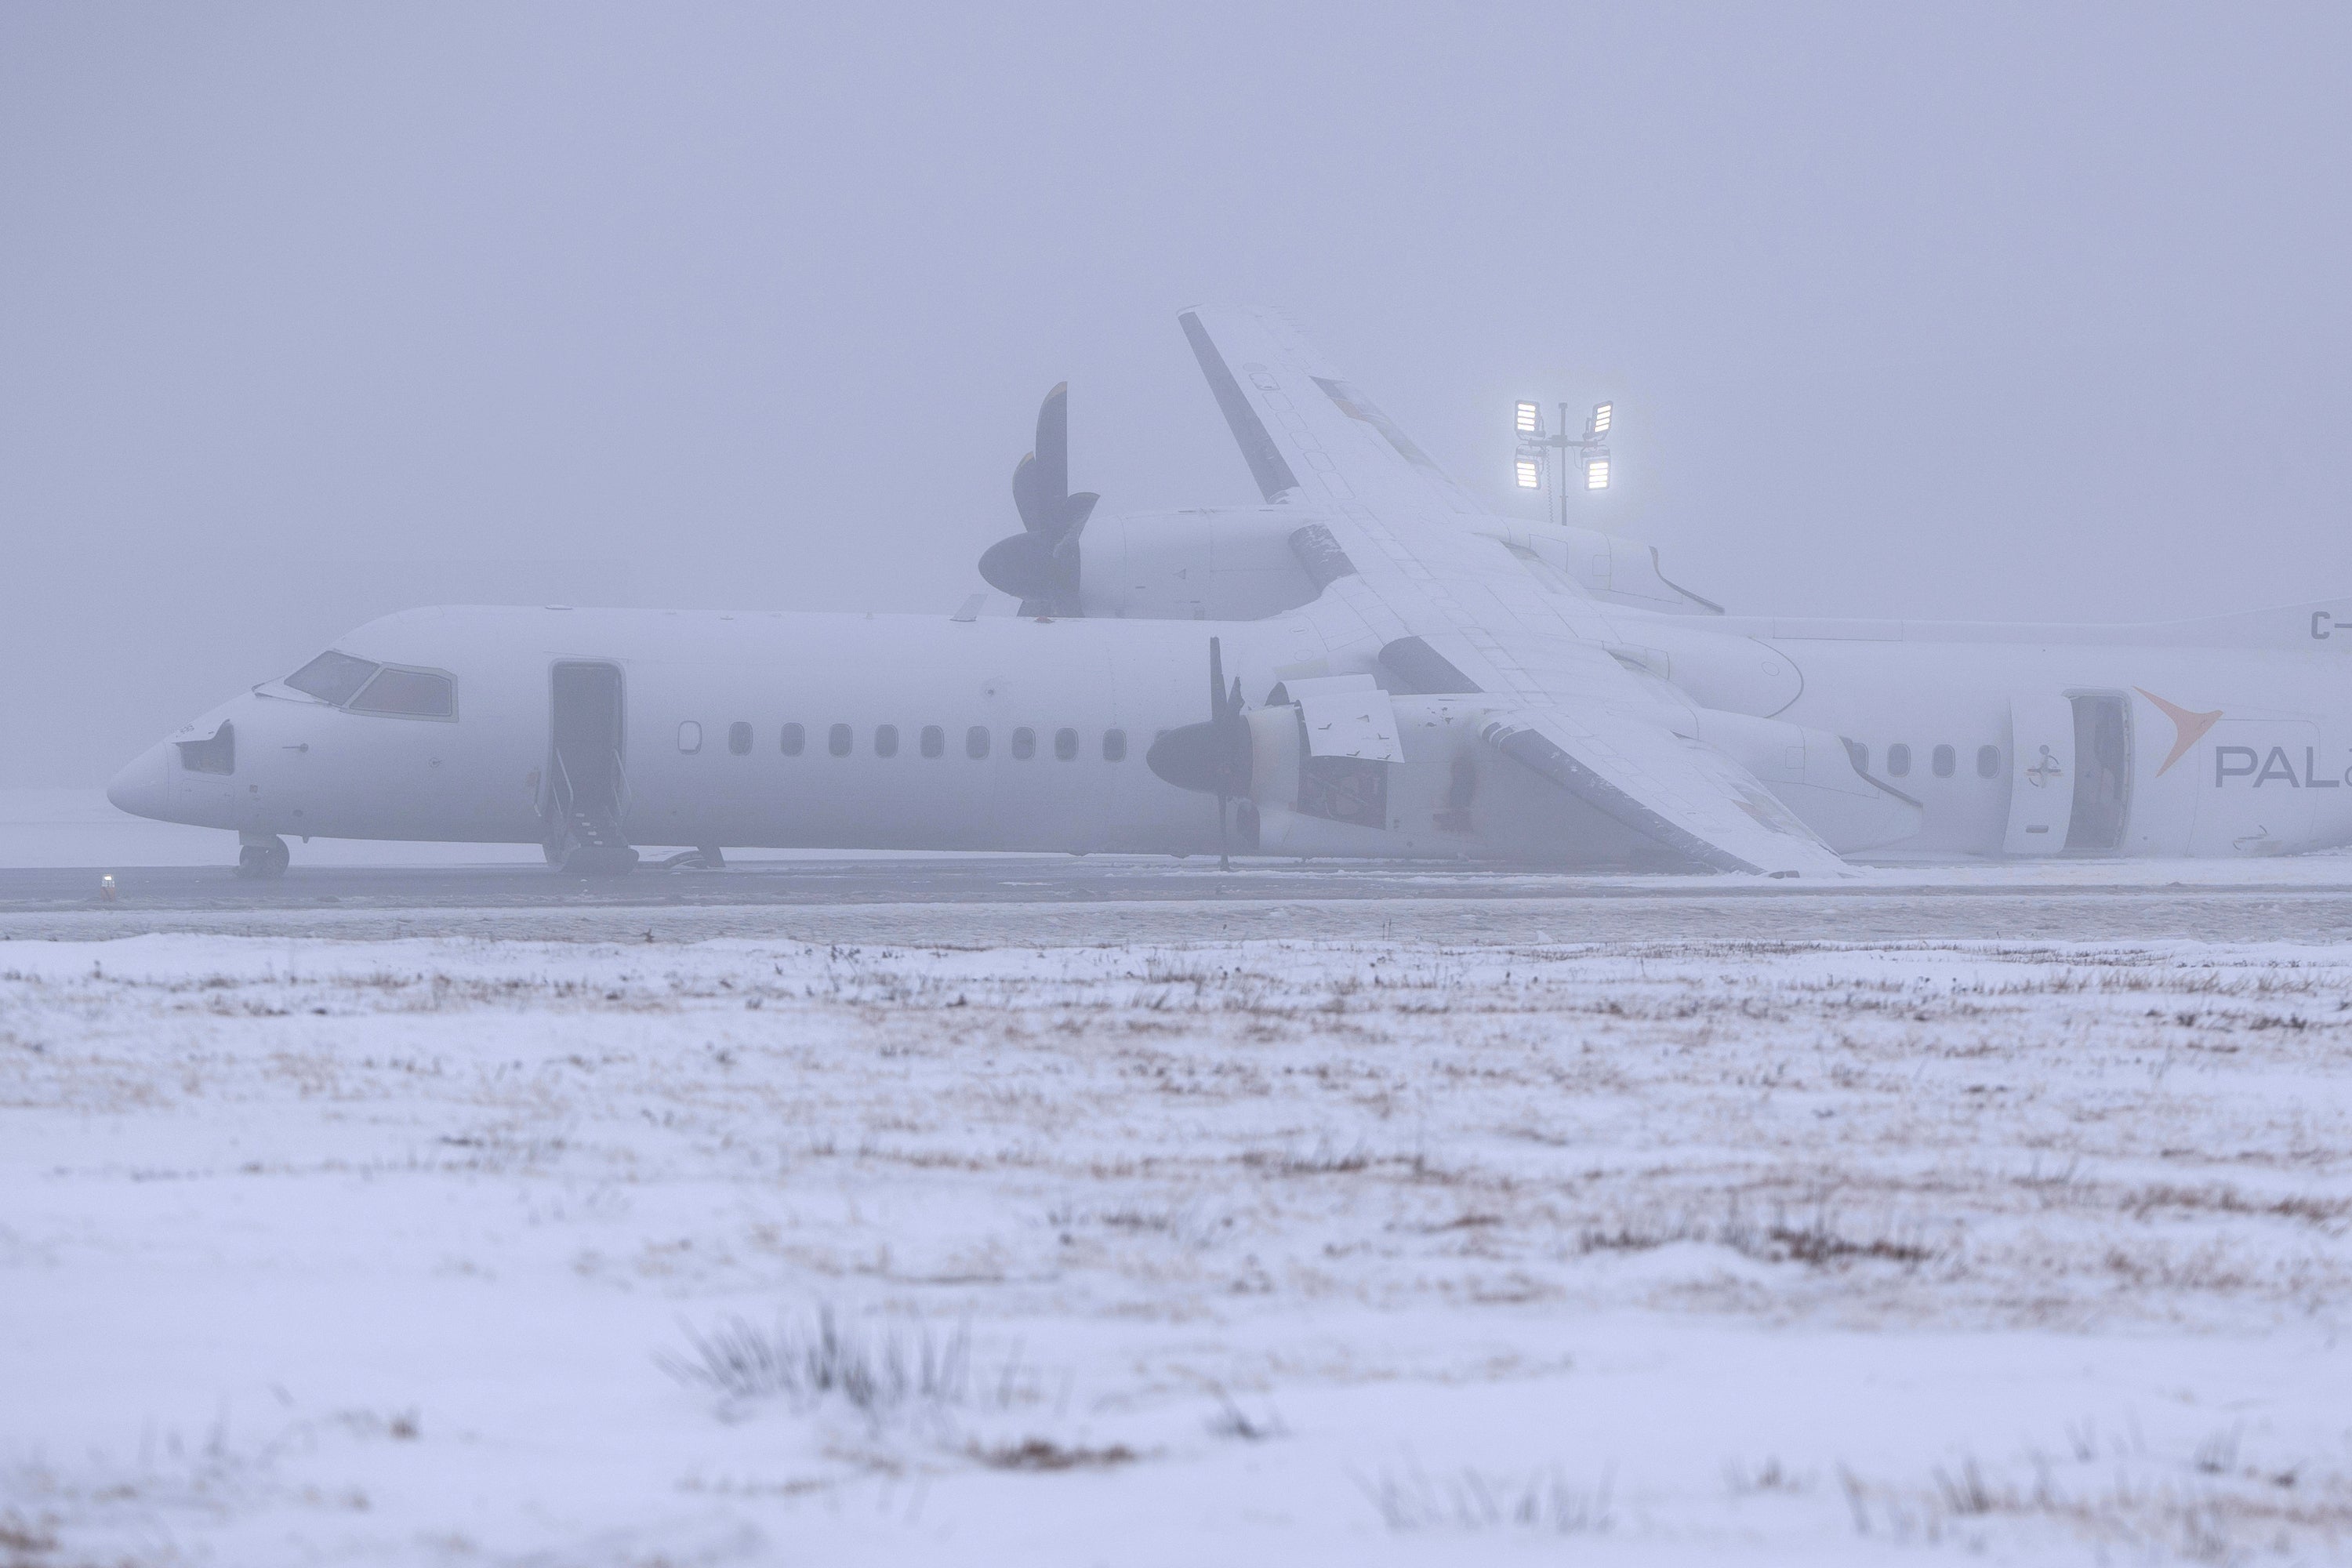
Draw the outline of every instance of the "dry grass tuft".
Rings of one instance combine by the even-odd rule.
[[[1055,1472],[1086,1468],[1111,1468],[1135,1462],[1141,1457],[1124,1444],[1113,1444],[1100,1448],[1063,1445],[1049,1439],[1034,1436],[1019,1441],[985,1445],[975,1443],[966,1448],[968,1455],[987,1468],[1013,1471]]]
[[[1371,1479],[1350,1472],[1350,1478],[1377,1510],[1388,1529],[1401,1532],[1451,1529],[1468,1531],[1511,1529],[1548,1534],[1589,1534],[1605,1531],[1612,1525],[1611,1477],[1606,1476],[1592,1489],[1572,1486],[1559,1470],[1535,1472],[1524,1478],[1497,1477],[1466,1467],[1433,1478],[1414,1461],[1400,1472],[1385,1471]]]

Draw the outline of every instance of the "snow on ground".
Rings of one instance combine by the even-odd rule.
[[[2352,1550],[2352,1380],[2337,1339],[2352,1279],[2352,947],[1673,942],[1575,948],[1329,942],[970,952],[733,942],[694,946],[148,937],[110,943],[0,943],[0,1563],[419,1563],[1720,1562],[1865,1563],[1978,1552],[2006,1562],[2329,1562]]]

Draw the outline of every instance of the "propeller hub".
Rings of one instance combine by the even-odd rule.
[[[1213,720],[1170,730],[1154,741],[1146,754],[1146,764],[1155,775],[1176,787],[1223,796],[1245,795],[1250,786],[1253,757],[1247,721],[1232,722]]]
[[[1213,794],[1220,798],[1221,819],[1223,800],[1249,793],[1253,768],[1253,744],[1238,677],[1228,690],[1223,676],[1221,640],[1212,637],[1209,646],[1209,720],[1171,730],[1157,739],[1146,753],[1146,763],[1158,777],[1178,787]]]

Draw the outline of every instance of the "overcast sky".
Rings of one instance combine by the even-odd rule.
[[[15,0],[0,27],[0,785],[96,783],[161,732],[378,613],[415,602],[500,599],[946,611],[975,587],[978,552],[1015,526],[1006,485],[1046,386],[1072,382],[1073,479],[1118,510],[1255,499],[1172,318],[1204,299],[1279,304],[1443,464],[1507,509],[1513,398],[1617,399],[1621,487],[1579,514],[1661,545],[1671,576],[1738,610],[1994,618],[2182,616],[2349,590],[2351,13],[2324,6],[1526,6],[1131,7],[46,5]]]

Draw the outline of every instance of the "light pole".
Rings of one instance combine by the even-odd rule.
[[[1515,405],[1515,428],[1519,443],[1515,467],[1517,485],[1522,489],[1542,489],[1546,479],[1545,451],[1555,450],[1559,454],[1552,481],[1559,527],[1568,527],[1568,453],[1572,450],[1581,455],[1586,491],[1608,489],[1612,476],[1612,458],[1606,441],[1613,422],[1613,403],[1595,404],[1580,437],[1570,434],[1566,403],[1558,404],[1559,427],[1557,434],[1547,432],[1540,404],[1523,400]]]

